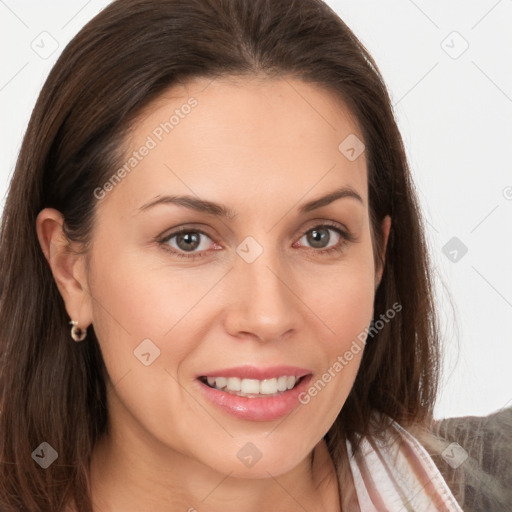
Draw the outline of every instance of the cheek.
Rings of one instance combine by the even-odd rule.
[[[317,381],[311,383],[309,396],[314,400],[320,416],[324,416],[326,425],[330,425],[343,405],[356,377],[364,350],[367,331],[373,314],[374,292],[374,282],[371,274],[362,268],[358,271],[353,267],[351,272],[340,272],[333,277],[321,297],[315,298],[317,310],[323,323],[329,327],[330,335],[319,339],[320,348],[324,355],[323,373],[316,376]]]
[[[331,293],[328,294],[329,299],[324,302],[323,307],[327,313],[332,325],[332,327],[341,343],[339,348],[341,348],[350,340],[357,336],[370,322],[373,313],[374,291],[373,281],[366,276],[359,278],[356,274],[344,276],[343,282],[336,287],[332,287]]]
[[[372,318],[375,292],[375,285],[373,259],[370,246],[366,247],[361,247],[353,251],[348,258],[339,265],[314,276],[316,284],[316,292],[309,295],[308,303],[314,305],[315,313],[330,327],[333,343],[329,348],[338,350],[368,326]],[[311,280],[310,289],[315,289]]]
[[[191,324],[189,320],[193,315],[195,306],[219,278],[213,274],[214,270],[192,279],[193,275],[184,268],[173,267],[166,265],[164,257],[147,257],[141,252],[126,253],[120,257],[114,258],[107,253],[96,258],[91,286],[94,298],[95,318],[95,328],[101,329],[104,339],[118,339],[120,335],[136,345],[146,338],[159,340],[173,336],[172,332],[183,324]]]
[[[192,330],[196,324],[190,321],[187,314],[203,293],[188,286],[185,274],[180,275],[161,265],[157,268],[152,261],[145,261],[143,255],[128,252],[117,258],[105,251],[95,258],[90,280],[91,292],[93,296],[94,328],[97,335],[108,374],[114,388],[109,398],[114,421],[118,418],[124,419],[125,409],[140,421],[134,423],[152,431],[151,435],[164,440],[172,414],[184,410],[184,398],[182,388],[176,379],[177,369],[193,348],[196,339],[202,339]],[[185,413],[182,423],[186,425],[189,418]]]
[[[307,409],[309,406],[322,421],[323,429],[328,429],[336,418],[343,406],[356,378],[364,350],[369,325],[373,316],[375,288],[373,258],[369,244],[356,250],[341,265],[330,271],[328,275],[316,276],[319,286],[316,293],[310,294],[306,301],[314,305],[315,312],[323,324],[329,328],[330,334],[319,339],[319,348],[323,353],[323,366],[322,371],[311,384],[303,401]],[[318,329],[326,330],[318,323]]]

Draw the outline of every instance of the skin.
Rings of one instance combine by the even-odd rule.
[[[263,366],[286,364],[310,369],[315,382],[369,325],[382,268],[375,268],[370,231],[365,153],[351,162],[337,148],[350,133],[364,139],[348,109],[324,90],[294,79],[223,78],[214,80],[198,79],[170,89],[141,114],[127,143],[127,155],[139,148],[159,124],[193,96],[199,103],[117,186],[98,202],[91,246],[87,254],[77,255],[62,233],[62,217],[57,210],[44,209],[37,218],[37,233],[70,317],[82,328],[94,325],[108,372],[107,387],[111,434],[95,447],[91,471],[93,501],[97,511],[239,511],[241,502],[246,512],[274,509],[277,502],[281,512],[296,511],[299,504],[307,510],[339,510],[340,488],[323,438],[340,412],[358,372],[362,351],[308,404],[300,406],[284,419],[268,422],[249,421],[233,417],[209,402],[200,392],[195,376],[215,369],[248,364]],[[186,194],[221,203],[238,212],[234,219],[222,219],[175,205],[159,205],[142,212],[138,208],[162,194]],[[156,239],[182,226],[205,230],[195,251],[204,255],[195,259],[179,258],[164,247],[187,254],[185,242],[178,246],[178,236],[160,244]],[[343,198],[300,216],[298,206],[342,186],[350,186],[363,199]],[[329,221],[350,231],[356,239],[328,255],[320,253],[344,240],[327,226],[329,239],[316,246],[310,230]],[[148,337],[159,348],[161,355],[146,367],[134,355],[134,350]],[[264,252],[250,264],[235,252],[247,235],[255,238]],[[262,453],[261,459],[250,468],[241,463],[236,453],[249,441]],[[387,242],[391,220],[388,216],[380,226]]]

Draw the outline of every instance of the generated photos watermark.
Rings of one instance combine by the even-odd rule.
[[[315,383],[311,384],[309,388],[298,396],[300,404],[306,405],[310,402],[312,398],[318,395],[333,378],[335,378],[364,347],[368,336],[373,336],[383,329],[385,325],[395,318],[396,314],[402,310],[402,305],[396,302],[385,313],[380,315],[379,319],[372,323],[369,328],[367,327],[357,335],[356,339],[353,340],[349,349],[337,357],[336,361],[329,367]]]
[[[135,150],[120,168],[104,183],[102,187],[97,187],[94,191],[94,195],[96,199],[101,200],[105,198],[108,192],[112,191],[132,170],[138,166],[140,162],[154,150],[163,139],[168,134],[186,118],[198,104],[197,98],[191,97],[184,104],[174,110],[174,114],[169,117],[169,119],[159,124],[147,137],[144,143],[136,151]]]

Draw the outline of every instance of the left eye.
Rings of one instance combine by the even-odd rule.
[[[308,243],[312,244],[312,247],[318,249],[325,249],[333,246],[325,246],[324,243],[327,242],[328,243],[331,239],[331,235],[328,233],[334,231],[342,241],[345,238],[344,233],[341,229],[333,226],[321,225],[308,230],[300,239],[301,241],[304,237]]]

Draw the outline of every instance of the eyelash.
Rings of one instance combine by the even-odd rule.
[[[317,229],[326,227],[335,231],[341,236],[341,241],[336,245],[326,249],[312,250],[323,255],[329,255],[333,253],[339,253],[344,250],[346,245],[355,241],[357,239],[351,233],[343,230],[334,224],[328,223],[320,224],[306,230],[300,237],[301,238],[309,232]],[[182,233],[199,233],[209,238],[211,238],[208,234],[201,230],[196,228],[188,228],[184,227],[166,236],[157,242],[163,247],[163,249],[181,258],[192,259],[203,257],[207,251],[187,254],[188,253],[177,251],[169,247],[168,242],[176,236]]]

